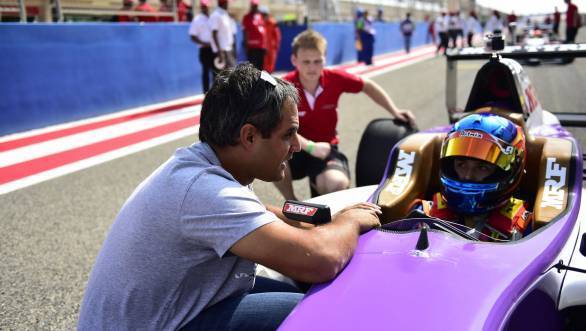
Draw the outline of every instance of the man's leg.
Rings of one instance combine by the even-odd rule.
[[[326,160],[326,165],[323,171],[315,177],[315,188],[320,195],[334,192],[346,189],[350,187],[350,172],[347,159],[345,155],[338,151],[337,146],[332,146],[332,150],[330,155]]]
[[[577,28],[567,28],[566,33],[566,37],[567,35],[566,43],[575,43],[575,39],[577,32]]]
[[[340,170],[334,169],[328,169],[316,177],[315,184],[315,188],[320,195],[322,195],[346,189],[348,189],[350,185],[350,180],[346,174]]]
[[[226,299],[203,311],[193,320],[186,325],[182,330],[203,330],[207,331],[218,330],[237,330],[241,331],[252,330],[256,331],[269,330],[276,330],[293,309],[303,297],[303,293],[281,292],[265,292],[263,293],[255,293],[233,298]]]
[[[255,48],[249,48],[247,51],[247,58],[250,63],[256,68],[260,70],[263,70],[264,57],[264,53],[261,49]]]
[[[199,57],[202,69],[202,85],[204,93],[208,92],[210,85],[210,72],[213,66],[214,55],[210,47],[204,47],[199,49],[200,55]]]
[[[227,299],[205,310],[187,325],[183,330],[276,330],[303,296],[299,288],[287,283],[264,277],[256,276],[254,288],[246,295]]]

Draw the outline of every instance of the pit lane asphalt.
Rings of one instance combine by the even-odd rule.
[[[189,137],[78,172],[0,196],[0,330],[69,330],[75,328],[80,304],[89,273],[110,225],[122,204],[140,182],[171,155],[175,149],[192,143],[197,137]],[[448,123],[445,107],[445,61],[442,56],[373,78],[388,91],[399,107],[414,110],[420,130]],[[586,82],[586,59],[578,59],[573,64],[564,66],[550,65],[527,69],[544,108],[550,110],[582,112],[586,111],[586,100],[583,87]],[[348,155],[353,174],[357,148],[362,132],[370,120],[388,115],[363,95],[344,95],[340,102],[340,121],[341,149]],[[482,61],[459,64],[459,105],[464,106],[475,73]],[[282,205],[283,199],[271,184],[256,181],[255,190],[264,203]],[[295,183],[299,199],[309,198],[306,180]],[[579,136],[584,147],[586,142],[586,129],[574,129],[573,133]]]

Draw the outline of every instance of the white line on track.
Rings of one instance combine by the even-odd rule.
[[[94,166],[119,158],[167,143],[191,135],[196,136],[200,125],[178,131],[136,144],[92,157],[43,172],[1,185],[0,186],[0,195],[7,193],[68,174]]]
[[[127,134],[136,132],[188,118],[198,116],[201,106],[194,106],[157,114],[104,127],[38,143],[18,148],[3,152],[0,161],[0,168],[27,161],[53,154],[117,137],[122,133]]]

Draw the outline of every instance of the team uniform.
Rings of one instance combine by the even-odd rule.
[[[300,82],[298,70],[287,74],[283,78],[292,83],[297,88],[300,99],[298,107],[299,115],[299,135],[316,142],[329,142],[332,146],[332,154],[325,160],[318,159],[303,151],[294,154],[289,163],[293,179],[299,179],[308,176],[313,183],[316,176],[328,168],[334,168],[344,171],[348,176],[350,175],[346,157],[337,148],[339,141],[336,128],[338,119],[337,107],[339,99],[342,93],[358,93],[363,90],[364,82],[360,77],[339,70],[329,69],[323,69],[318,88],[315,97],[305,90]]]
[[[244,16],[242,23],[243,29],[247,37],[246,41],[247,55],[248,60],[259,70],[263,70],[264,64],[264,59],[266,51],[265,40],[266,36],[265,23],[261,13],[259,12],[250,12]]]
[[[574,43],[577,33],[578,29],[581,25],[581,21],[577,6],[572,3],[568,3],[568,6],[566,16],[566,43]]]
[[[267,17],[265,20],[265,28],[266,34],[265,43],[266,53],[264,59],[264,68],[267,72],[272,73],[275,69],[278,51],[280,47],[281,39],[281,32],[276,20],[271,17]]]
[[[211,48],[215,55],[216,54],[223,53],[226,62],[225,65],[226,68],[232,67],[236,65],[236,61],[233,50],[235,31],[232,24],[232,20],[226,10],[218,6],[211,15],[208,22],[213,35],[213,31],[217,31],[217,37],[219,45],[216,45],[212,38]]]
[[[199,40],[209,45],[204,46],[200,45],[199,48],[199,60],[201,64],[202,72],[202,83],[203,91],[206,92],[210,89],[210,73],[212,73],[214,57],[215,57],[211,47],[212,40],[212,36],[209,24],[209,17],[201,12],[192,20],[189,30],[189,34],[192,36],[196,36]]]
[[[156,13],[156,10],[149,4],[145,2],[138,5],[134,8],[134,11],[149,13]],[[155,16],[149,16],[137,15],[136,17],[139,22],[145,22],[150,23],[159,21],[157,20],[159,19]]]
[[[435,21],[434,26],[435,24],[435,30],[438,34],[439,40],[440,40],[438,44],[436,49],[436,53],[438,53],[443,47],[443,52],[445,53],[448,47],[448,43],[449,41],[447,29],[448,24],[448,20],[449,18],[444,14],[445,15],[438,16]]]
[[[400,23],[400,29],[402,34],[404,38],[404,42],[405,52],[409,54],[411,47],[411,38],[413,33],[415,29],[415,25],[411,19],[407,18]]]

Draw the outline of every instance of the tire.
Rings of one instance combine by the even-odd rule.
[[[402,139],[416,131],[407,124],[399,121],[385,118],[386,119],[375,119],[368,124],[361,138],[357,153],[356,164],[356,186],[362,186],[378,184],[383,176],[389,154],[395,144]]]

